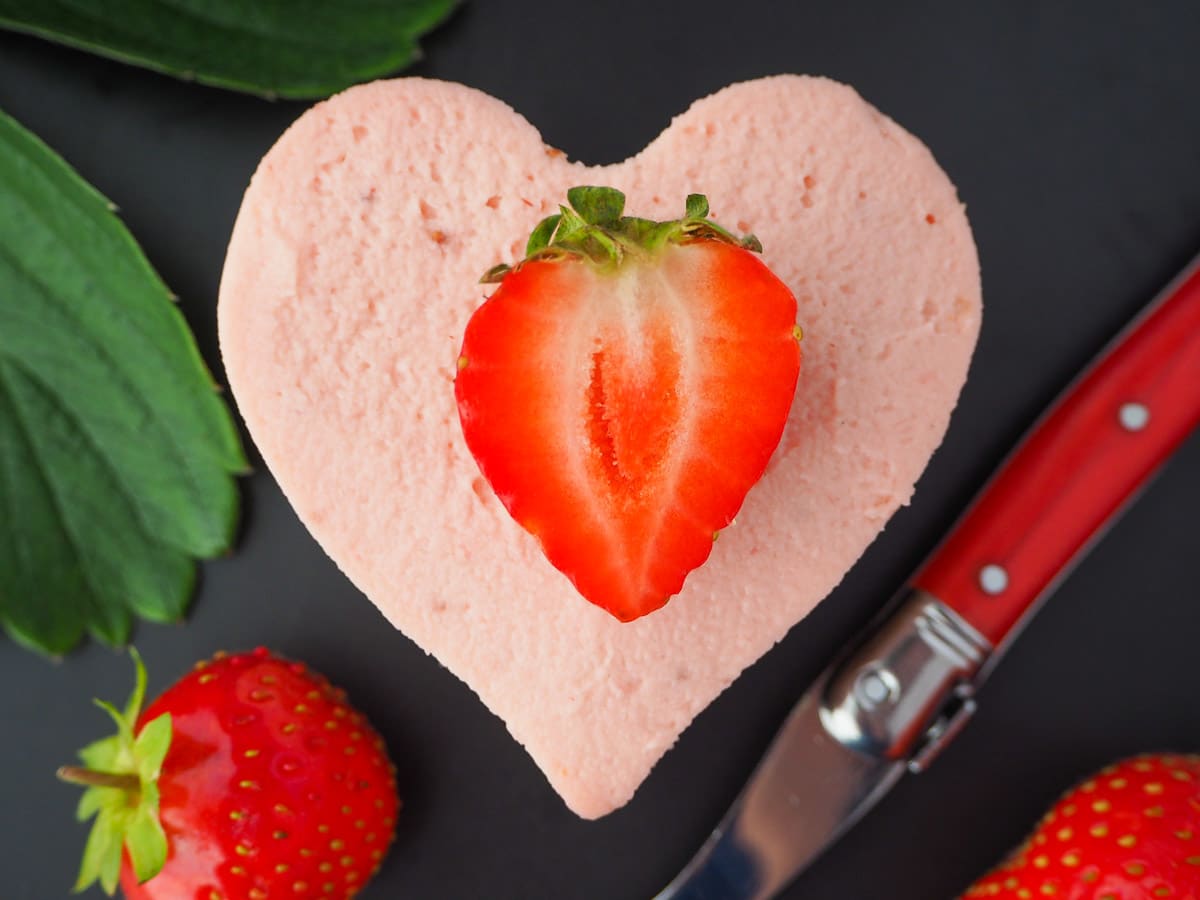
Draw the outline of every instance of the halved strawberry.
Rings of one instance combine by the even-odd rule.
[[[780,440],[795,390],[800,362],[795,298],[753,251],[761,249],[753,236],[740,241],[706,218],[709,204],[701,195],[690,195],[684,219],[661,223],[623,216],[624,195],[610,188],[579,187],[567,192],[570,206],[541,223],[530,238],[526,259],[512,268],[499,266],[484,277],[500,286],[470,319],[464,338],[455,389],[465,439],[486,478],[514,519],[537,538],[550,562],[569,577],[584,597],[625,622],[657,609],[680,590],[687,574],[708,559],[717,532],[731,522]]]

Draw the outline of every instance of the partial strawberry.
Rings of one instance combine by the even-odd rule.
[[[118,733],[81,750],[82,767],[64,767],[59,777],[88,786],[79,805],[79,820],[96,816],[75,890],[83,890],[97,880],[110,895],[119,881],[127,900],[260,900],[277,897],[352,898],[377,869],[392,839],[399,804],[392,767],[381,737],[324,677],[260,648],[249,654],[218,655],[200,664],[141,713],[146,683],[145,670],[135,652],[137,684],[124,713],[100,702],[117,723]]]
[[[566,575],[585,598],[626,622],[660,608],[681,589],[686,575],[707,559],[718,531],[731,523],[749,490],[761,477],[782,435],[797,383],[800,355],[795,298],[758,258],[756,238],[738,239],[708,219],[708,202],[701,194],[687,197],[685,218],[664,223],[623,216],[624,195],[608,187],[576,187],[567,192],[569,204],[534,229],[524,260],[513,267],[496,266],[483,279],[500,285],[471,318],[464,335],[455,389],[464,438],[484,475],[514,519],[538,539],[549,561]]]
[[[1151,900],[1155,898],[1200,899],[1200,756],[1144,755],[1110,766],[1063,797],[1050,811],[1027,842],[1005,863],[971,887],[963,898],[993,897],[1026,900],[1050,897],[1062,900]]]

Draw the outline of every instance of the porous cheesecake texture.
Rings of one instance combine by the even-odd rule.
[[[220,339],[229,382],[251,434],[285,494],[321,546],[397,628],[464,680],[520,741],[573,811],[594,818],[624,804],[693,717],[829,593],[910,493],[943,434],[966,375],[982,315],[978,264],[970,229],[954,188],[923,145],[844,86],[818,77],[779,76],[735,85],[695,103],[639,155],[615,166],[587,167],[546,146],[534,127],[502,102],[462,85],[403,78],[354,88],[306,111],[264,158],[249,187],[232,236],[220,291]],[[768,469],[702,566],[663,609],[626,625],[582,599],[501,506],[464,445],[454,400],[455,362],[466,323],[489,289],[476,283],[485,268],[521,258],[529,230],[580,184],[607,184],[626,192],[628,213],[661,220],[679,216],[687,193],[707,194],[717,221],[763,240],[765,261],[796,293],[804,336],[802,374],[786,430]]]

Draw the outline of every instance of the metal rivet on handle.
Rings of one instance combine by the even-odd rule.
[[[896,700],[901,689],[897,678],[889,669],[878,667],[871,667],[860,673],[855,684],[855,693],[861,705],[867,709],[872,709],[884,703]]]
[[[1150,417],[1149,409],[1143,404],[1135,402],[1128,402],[1121,406],[1118,413],[1118,419],[1121,426],[1126,430],[1132,432],[1140,431],[1148,424]]]
[[[1004,568],[995,564],[990,564],[983,567],[979,574],[979,584],[984,593],[991,595],[997,595],[1003,592],[1008,586],[1008,574]]]

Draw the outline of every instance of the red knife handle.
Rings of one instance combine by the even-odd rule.
[[[1200,422],[1200,259],[1110,345],[1048,411],[997,472],[954,529],[914,578],[912,583],[949,605],[994,645],[1000,645],[1038,600]]]

